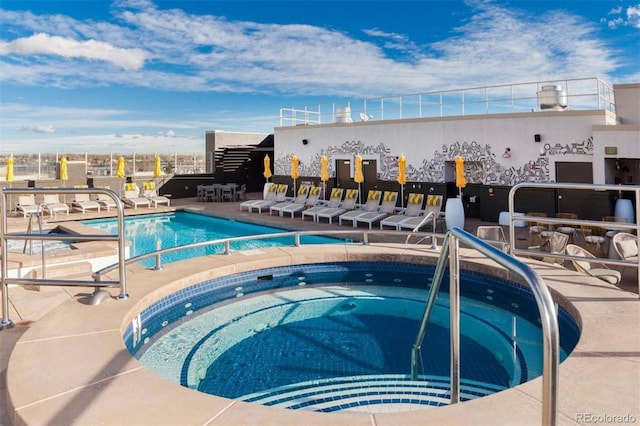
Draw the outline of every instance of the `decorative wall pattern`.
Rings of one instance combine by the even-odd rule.
[[[447,172],[446,167],[453,167],[455,156],[460,155],[465,159],[465,170],[468,182],[489,185],[503,185],[510,186],[523,182],[549,182],[549,157],[557,156],[593,155],[593,138],[589,138],[580,142],[553,145],[547,144],[542,145],[539,156],[522,165],[507,167],[496,160],[496,155],[488,144],[482,145],[474,141],[456,141],[433,152],[430,158],[422,160],[422,164],[415,164],[408,157],[406,174],[408,181],[419,182],[436,182],[441,183],[455,175],[451,171]],[[367,145],[360,141],[346,141],[342,145],[329,147],[307,159],[300,158],[299,176],[320,176],[320,157],[325,154],[329,157],[330,175],[335,176],[333,157],[342,158],[359,154],[368,159],[375,158],[379,165],[379,180],[394,181],[397,176],[397,156],[391,154],[391,149],[382,143],[375,145]],[[274,166],[276,175],[289,175],[292,153],[277,156]]]

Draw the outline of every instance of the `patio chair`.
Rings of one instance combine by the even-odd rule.
[[[253,204],[249,206],[249,211],[253,212],[254,208],[260,215],[263,209],[271,208],[270,207],[286,200],[286,196],[288,188],[288,184],[279,184],[276,189],[275,198],[269,200],[265,199]]]
[[[569,236],[569,243],[573,243],[575,234],[577,229],[576,225],[570,224],[559,224],[555,229],[555,231],[565,234]],[[578,215],[574,213],[556,213],[555,217],[560,218],[574,220],[578,220]]]
[[[605,226],[605,237],[607,241],[605,245],[606,251],[604,255],[608,257],[613,249],[613,244],[612,240],[614,235],[620,230],[607,228]],[[607,222],[628,223],[628,219],[626,217],[614,216],[604,216],[601,221]]]
[[[286,213],[290,213],[292,219],[295,215],[295,213],[303,211],[307,208],[312,208],[318,204],[321,193],[321,187],[311,187],[309,190],[309,194],[306,200],[303,204],[294,203],[284,207],[280,211],[281,216]]]
[[[407,202],[407,207],[402,210],[399,214],[389,216],[380,221],[380,227],[381,231],[386,226],[391,227],[397,230],[399,229],[398,224],[407,219],[413,217],[418,217],[421,211],[424,200],[424,194],[418,193],[410,193]]]
[[[431,194],[427,196],[424,210],[416,217],[408,218],[398,223],[398,230],[409,229],[415,232],[419,231],[424,226],[428,224],[432,224],[434,233],[436,224],[442,208],[443,196]]]
[[[324,210],[329,209],[338,208],[340,205],[344,191],[342,188],[333,188],[331,192],[330,198],[325,205],[320,205],[308,208],[302,211],[302,220],[304,221],[306,216],[312,217],[313,221],[317,223],[317,213]]]
[[[170,205],[170,199],[167,197],[158,195],[154,181],[143,182],[143,197],[147,199],[152,203],[155,208],[160,204],[166,204],[168,208]]]
[[[245,208],[250,212],[250,206],[264,201],[271,201],[275,199],[277,190],[278,188],[278,184],[272,183],[267,183],[268,187],[267,191],[263,199],[253,200],[248,200],[240,203],[240,212]],[[204,194],[203,197],[204,199]]]
[[[359,215],[365,212],[376,212],[380,204],[380,200],[382,195],[382,191],[376,190],[371,190],[368,192],[367,201],[362,209],[355,209],[344,213],[339,216],[339,223],[341,226],[343,221],[351,221],[353,226],[356,226],[355,218]]]
[[[603,230],[602,228],[584,225],[581,225],[581,229],[583,237],[585,242],[585,246],[586,250],[592,253],[597,257],[602,257],[604,254],[604,244],[606,240],[602,234]]]
[[[24,219],[29,215],[40,212],[40,207],[35,201],[35,194],[30,194],[28,195],[20,195],[18,198],[18,202],[15,207],[15,212],[22,212]]]
[[[543,232],[546,236],[550,235],[549,230],[547,226],[538,222],[534,220],[527,220],[526,223],[528,224],[530,239],[530,246],[535,246],[535,238],[538,238],[539,242],[538,245],[543,244]],[[530,212],[526,214],[526,216],[541,217],[547,217],[547,213],[537,212]]]
[[[327,208],[317,212],[315,216],[316,216],[316,222],[319,222],[322,217],[328,219],[328,223],[331,224],[333,219],[349,211],[353,211],[356,205],[359,192],[359,190],[355,189],[346,189],[344,199],[340,206],[335,208]]]
[[[637,236],[630,233],[624,232],[619,232],[614,235],[612,240],[614,249],[621,260],[634,262],[638,263],[638,243]]]
[[[538,250],[548,252],[551,254],[564,254],[569,240],[569,235],[564,233],[553,231],[547,240],[546,238],[541,245],[527,247],[531,250]],[[543,262],[555,264],[561,264],[565,261],[561,258],[550,256],[546,256],[542,258]]]
[[[122,199],[126,206],[132,207],[136,210],[139,206],[143,206],[150,207],[152,202],[149,199],[139,196],[140,192],[139,187],[134,183],[126,183],[124,189],[124,195]]]
[[[621,282],[621,272],[609,268],[604,264],[588,261],[583,261],[575,259],[570,259],[576,271],[589,276],[597,278],[610,284],[617,285]],[[595,259],[595,257],[591,253],[579,246],[571,244],[568,244],[566,248],[566,253],[571,256]],[[598,266],[595,269],[594,266]]]
[[[398,194],[397,192],[385,191],[382,197],[382,202],[376,212],[365,212],[358,215],[354,219],[353,226],[357,227],[359,223],[366,223],[371,230],[373,224],[389,216],[395,211]]]
[[[477,237],[483,240],[488,240],[487,243],[505,252],[509,252],[509,244],[506,239],[503,228],[497,225],[495,226],[478,226],[476,232]]]
[[[309,185],[300,185],[297,192],[296,198],[292,201],[284,201],[270,206],[269,211],[270,215],[277,211],[279,215],[282,216],[282,209],[288,206],[295,205],[295,204],[304,206],[305,203],[309,195],[310,187]]]
[[[67,215],[69,215],[69,206],[66,204],[61,202],[59,198],[59,194],[45,194],[44,197],[43,205],[42,207],[43,211],[48,211],[51,216],[56,216],[58,212],[63,212]]]
[[[82,214],[85,214],[87,210],[97,210],[97,212],[100,212],[101,206],[99,202],[90,199],[90,194],[74,194],[71,206],[76,209],[82,211]]]

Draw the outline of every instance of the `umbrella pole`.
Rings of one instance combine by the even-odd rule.
[[[404,185],[401,185],[401,208],[404,208]]]

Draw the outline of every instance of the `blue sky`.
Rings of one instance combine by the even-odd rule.
[[[271,133],[279,123],[280,108],[366,98],[500,84],[589,77],[599,77],[612,84],[640,82],[640,0],[521,1],[485,0],[361,1],[272,1],[58,0],[0,0],[0,153],[53,152],[65,153],[203,152],[205,131],[212,130]]]

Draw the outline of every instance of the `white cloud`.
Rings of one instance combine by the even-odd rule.
[[[611,19],[603,17],[602,22],[606,22],[609,28],[614,29],[624,26],[628,26],[636,29],[640,29],[640,2],[639,4],[628,6],[625,11],[621,5],[611,10],[608,14],[609,15],[617,16]]]
[[[48,125],[38,125],[34,126],[22,126],[20,130],[23,131],[27,131],[35,133],[44,133],[46,134],[55,133],[56,130],[54,126]]]
[[[76,58],[105,61],[125,70],[133,70],[141,68],[147,55],[142,49],[127,49],[117,48],[110,44],[93,40],[79,41],[63,37],[40,33],[24,38],[19,38],[9,42],[0,41],[0,55],[48,55],[61,56],[67,58]]]

